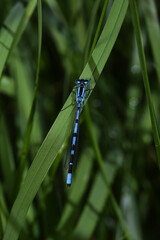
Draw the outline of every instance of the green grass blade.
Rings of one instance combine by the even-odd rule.
[[[38,11],[38,66],[36,80],[36,84],[38,83],[39,75],[40,60],[41,56],[42,39],[42,5],[41,0],[39,0],[37,1]]]
[[[94,2],[94,5],[92,11],[90,20],[88,28],[88,32],[87,30],[88,34],[87,41],[85,48],[84,55],[84,64],[86,64],[86,61],[87,63],[90,48],[92,36],[93,34],[94,27],[96,23],[96,14],[97,14],[100,3],[100,1],[98,0]],[[98,39],[98,33],[97,35],[97,41]],[[95,45],[94,46],[95,48]],[[93,49],[94,51],[94,48]]]
[[[120,223],[121,227],[123,231],[123,232],[127,238],[127,239],[131,239],[130,234],[128,231],[126,224],[124,220],[120,209],[118,205],[110,187],[110,183],[108,177],[107,172],[105,168],[103,163],[103,159],[98,145],[97,139],[93,130],[92,124],[88,107],[86,106],[85,112],[86,116],[86,120],[87,126],[89,133],[93,146],[95,153],[98,165],[105,182],[106,188],[108,189],[108,193],[114,210]]]
[[[5,199],[2,185],[0,183],[0,239],[2,239],[3,235],[7,220],[8,214],[6,203]]]
[[[89,57],[90,58],[95,47],[96,43],[97,42],[101,27],[103,22],[104,16],[106,12],[106,9],[108,4],[108,0],[105,0],[102,11],[98,25],[94,38],[91,49]]]
[[[40,62],[41,54],[42,36],[42,13],[41,0],[38,0],[38,59],[37,70],[36,74],[35,87],[33,99],[31,108],[28,121],[23,145],[20,158],[20,165],[18,170],[17,179],[15,186],[17,189],[21,182],[21,178],[23,177],[23,173],[25,168],[25,164],[29,148],[30,139],[33,125],[36,108],[36,103],[38,87],[39,80]]]
[[[19,25],[17,31],[12,45],[12,49],[13,49],[20,39],[22,35],[22,34],[26,27],[33,13],[37,3],[37,0],[32,0],[28,1],[28,3],[25,8],[25,10],[23,14]]]
[[[88,63],[86,65],[80,77],[82,78],[86,78],[94,80],[95,81],[92,82],[96,82],[99,77],[101,73],[110,54],[116,40],[121,27],[128,7],[128,0],[125,0],[121,1],[114,1],[109,17],[105,25],[102,33],[91,56]],[[93,83],[91,87],[94,87],[95,83]]]
[[[0,35],[0,54],[1,58],[0,63],[0,78],[3,70],[8,58],[12,51],[15,45],[16,45],[20,38],[32,14],[36,5],[37,0],[30,0],[28,3],[28,4],[24,10],[23,4],[19,3],[16,4],[12,9],[10,13],[4,23],[5,29],[4,26],[1,30]]]
[[[79,218],[78,224],[77,225],[74,230],[73,234],[71,238],[76,239],[80,237],[82,238],[80,239],[90,239],[92,235],[99,220],[99,214],[101,214],[103,210],[106,203],[107,199],[109,196],[109,192],[107,188],[106,189],[106,184],[104,183],[102,175],[100,173],[96,175],[95,175],[92,189],[86,202],[86,204]],[[117,168],[111,164],[105,163],[104,166],[104,170],[106,173],[108,177],[109,183],[110,185],[112,183],[114,178],[117,171]]]
[[[12,199],[13,189],[14,174],[15,170],[15,166],[13,154],[11,145],[8,133],[7,128],[3,114],[0,118],[0,127],[1,131],[0,138],[0,160],[1,158],[0,165],[2,175],[5,180],[5,182],[6,186],[5,186],[8,196],[8,197],[10,200]]]
[[[28,65],[22,61],[22,58],[17,48],[15,52],[14,50],[14,57],[11,57],[11,61],[9,61],[9,67],[15,82],[16,90],[16,97],[18,112],[17,114],[19,119],[19,126],[22,137],[24,137],[24,135],[26,128],[27,123],[29,116],[32,103],[33,99],[34,91],[33,87],[31,83],[30,75],[28,74],[29,64]],[[39,116],[36,114],[34,119],[34,123],[33,127],[32,134],[31,142],[34,144],[41,142],[42,138],[42,134],[40,128]]]
[[[38,190],[50,167],[54,161],[58,153],[61,149],[69,134],[72,124],[74,115],[73,106],[72,106],[60,112],[58,116],[39,150],[27,174],[21,187],[17,197],[12,208],[8,222],[3,240],[15,240],[17,239],[24,222],[28,209],[36,194]],[[98,78],[102,71],[112,49],[117,37],[124,19],[127,10],[128,4],[127,0],[120,1],[116,0],[113,5],[112,9],[106,24],[89,62],[80,76],[82,77],[91,79],[91,87],[95,86],[95,82]],[[73,101],[71,93],[63,108],[65,108],[71,104]]]
[[[148,33],[154,58],[155,62],[155,67],[159,81],[159,85],[160,83],[160,50],[159,46],[160,42],[160,27],[159,23],[157,10],[156,8],[155,1],[149,0],[142,0],[141,2],[142,8],[144,12],[144,16],[146,23]]]
[[[10,239],[14,240],[18,238],[19,233],[23,225],[29,207],[39,188],[51,165],[55,159],[62,145],[66,140],[69,133],[69,130],[71,127],[73,119],[71,113],[73,108],[70,108],[65,111],[60,112],[56,120],[45,139],[36,156],[21,187],[12,209],[10,215],[4,237],[4,240]],[[63,126],[64,121],[66,124]]]
[[[148,103],[150,114],[150,115],[152,126],[153,133],[155,144],[157,154],[158,162],[159,168],[160,166],[160,143],[158,127],[157,123],[154,109],[151,97],[150,87],[149,82],[146,63],[144,51],[142,44],[142,42],[140,30],[140,26],[137,8],[136,1],[134,0],[130,0],[130,6],[132,17],[135,33],[138,49],[139,56],[141,67],[144,84],[145,89]]]
[[[57,227],[57,233],[60,238],[61,234],[65,232],[66,235],[71,231],[73,230],[74,226],[77,216],[77,211],[79,211],[79,208],[87,187],[88,187],[89,180],[92,173],[93,161],[94,153],[92,152],[94,151],[89,148],[87,148],[82,154],[79,160],[78,167],[76,170],[76,176],[74,176],[74,181],[70,190],[69,188],[68,195],[68,201],[65,206],[61,218]],[[79,185],[80,181],[82,183]],[[78,188],[76,187],[79,186]]]
[[[4,24],[4,28],[3,26],[0,32],[0,57],[1,55],[0,64],[0,78],[2,74],[2,72],[3,70],[8,57],[11,51],[14,40],[15,37],[18,30],[18,27],[20,23],[24,12],[24,8],[22,4],[21,3],[17,3],[12,9],[5,21]]]

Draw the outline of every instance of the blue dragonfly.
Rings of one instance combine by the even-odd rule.
[[[88,96],[89,90],[90,92],[89,85],[90,81],[88,80],[82,79],[78,79],[76,80],[75,81],[75,85],[74,89],[76,89],[76,100],[75,98],[76,104],[76,115],[73,127],[73,129],[71,137],[70,156],[70,158],[68,167],[67,182],[66,180],[67,187],[70,187],[72,182],[72,175],[73,165],[75,161],[76,153],[76,152],[78,141],[80,117],[80,113],[83,106],[85,100]]]

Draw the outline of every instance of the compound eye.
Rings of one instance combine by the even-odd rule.
[[[80,80],[78,79],[76,79],[75,82],[75,84],[80,84]]]
[[[87,86],[89,84],[89,80],[85,80],[84,82]]]

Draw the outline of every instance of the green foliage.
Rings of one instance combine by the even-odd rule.
[[[158,125],[159,121],[159,75],[159,43],[160,35],[158,19],[158,1],[142,0],[137,4],[135,0],[109,1],[59,1],[49,0],[41,1],[30,0],[25,5],[20,2],[14,3],[8,0],[5,5],[0,2],[0,9],[5,9],[0,17],[3,23],[0,32],[0,161],[0,239],[6,240],[27,239],[43,239],[47,240],[56,239],[156,239],[160,238],[159,221],[160,210],[158,201],[160,176],[159,172],[160,150]],[[78,155],[78,162],[73,177],[73,183],[71,188],[67,189],[65,184],[66,176],[63,160],[75,114],[74,97],[72,91],[74,80],[78,78],[90,79],[91,92],[81,117],[81,122]]]

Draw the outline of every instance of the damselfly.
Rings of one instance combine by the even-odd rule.
[[[88,95],[89,90],[89,80],[79,79],[78,78],[75,82],[75,86],[74,89],[76,89],[76,115],[72,133],[71,138],[70,154],[70,158],[69,162],[67,179],[66,183],[68,187],[70,187],[72,182],[72,172],[73,166],[75,159],[76,152],[78,141],[79,126],[80,120],[80,113],[83,106],[85,100]]]

